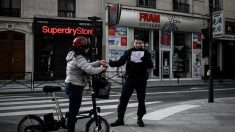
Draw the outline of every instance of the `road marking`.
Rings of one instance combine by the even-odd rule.
[[[189,89],[194,90],[207,89],[205,87],[193,87]]]
[[[161,120],[167,117],[180,112],[190,109],[201,106],[199,105],[179,105],[171,107],[156,111],[146,114],[143,118],[143,119],[148,120]]]
[[[183,93],[187,93],[200,92],[204,92],[209,90],[188,90],[186,91],[177,91],[163,92],[156,92],[146,93],[146,95],[150,95],[161,94],[170,94]],[[224,91],[235,90],[235,88],[226,88],[228,89],[222,88],[224,89],[214,89],[214,91]],[[133,94],[131,95],[135,95],[137,94]]]
[[[98,115],[103,116],[105,116],[113,113],[115,112],[100,112],[102,113],[98,113]],[[54,115],[54,119],[58,119],[57,120],[59,119],[58,116]],[[82,115],[87,116],[89,113],[85,114],[80,114]],[[41,116],[39,117],[42,119],[45,117]],[[79,115],[76,117],[82,117],[84,116],[79,116]],[[88,116],[88,118],[89,118],[89,117]]]
[[[54,103],[52,100],[48,99],[47,100],[43,100],[29,101],[15,102],[4,102],[0,103],[0,106],[4,106],[3,105],[5,106],[10,105],[20,105],[31,104],[35,104],[50,103]],[[68,99],[59,99],[59,102],[67,102],[70,100]],[[83,100],[90,100],[90,98],[83,98]]]
[[[31,97],[29,96],[17,96],[13,95],[15,96],[11,95],[10,96],[8,95],[9,96],[1,95],[0,94],[0,99],[11,98],[16,98],[27,97]]]
[[[47,99],[51,100],[53,98],[51,97],[29,97],[17,98],[11,97],[13,98],[10,97],[6,99],[1,99],[0,102],[13,101],[18,101],[31,100],[43,99]],[[61,97],[55,97],[59,99],[59,98],[63,98]]]
[[[15,116],[20,115],[35,114],[39,114],[52,113],[55,111],[52,109],[48,109],[50,110],[36,110],[26,111],[12,112],[0,113],[0,117],[3,116]],[[101,108],[101,110],[110,109],[114,109],[114,108],[116,109],[118,105],[112,105],[98,106],[98,105],[96,106]],[[129,108],[133,107],[137,107],[138,105],[138,103],[129,103],[127,107]],[[80,111],[85,111],[90,110],[93,108],[91,107],[81,107]],[[152,102],[146,102],[146,105],[154,104],[163,102],[161,101],[154,101]],[[65,109],[61,109],[62,111],[63,112],[67,112],[68,110],[68,108],[63,108]]]
[[[4,107],[0,107],[0,110],[15,110],[26,109],[41,108],[46,108],[55,107],[55,104],[41,104],[37,105],[26,105],[14,106]],[[97,104],[106,103],[110,103],[119,102],[119,101],[118,99],[114,99],[112,100],[102,100],[96,101]],[[92,101],[86,101],[82,102],[82,105],[85,105],[92,104]],[[67,106],[70,104],[68,103],[59,103],[60,107]]]

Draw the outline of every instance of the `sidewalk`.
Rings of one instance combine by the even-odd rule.
[[[223,98],[219,99],[219,98],[215,99],[214,103],[210,103],[206,100],[195,100],[186,102],[182,102],[177,104],[170,104],[173,106],[167,106],[167,108],[162,108],[156,105],[155,107],[148,110],[144,118],[145,127],[141,128],[136,123],[136,114],[134,114],[125,118],[125,126],[112,127],[110,132],[234,132],[235,128],[235,96],[230,98]],[[162,115],[158,114],[157,116],[150,120],[145,118],[150,114],[155,111],[159,111],[163,112],[165,109],[166,111],[171,108],[176,106],[193,106],[192,108],[182,111],[166,117],[160,120],[159,119]],[[108,122],[113,122],[114,119],[109,119]],[[183,107],[178,107],[181,108]]]
[[[42,87],[46,85],[55,86],[61,86],[63,90],[64,88],[64,84],[63,80],[58,80],[55,82],[50,81],[40,84],[42,83],[35,83],[34,86],[35,86],[32,91],[31,84],[27,83],[22,85],[23,84],[13,83],[9,83],[8,85],[2,86],[5,84],[1,82],[0,83],[0,94],[11,94],[29,92],[42,92]],[[183,79],[178,80],[178,79],[171,80],[167,79],[164,80],[150,79],[148,81],[147,87],[152,88],[162,87],[173,86],[177,87],[182,86],[195,86],[208,85],[208,79],[207,81],[201,80]],[[235,84],[235,81],[233,80],[224,80],[222,83],[216,80],[214,80],[214,85],[220,84],[218,85],[229,84]],[[117,83],[112,83],[112,87],[110,88],[121,88],[121,85]]]

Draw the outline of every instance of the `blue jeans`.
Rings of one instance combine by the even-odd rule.
[[[74,85],[70,83],[66,83],[65,86],[65,91],[69,99],[69,111],[67,115],[68,117],[67,126],[68,132],[74,132],[75,130],[75,124],[77,120],[76,121],[76,116],[78,113],[79,109],[81,105],[82,99],[82,95],[84,87],[82,86],[80,86]]]

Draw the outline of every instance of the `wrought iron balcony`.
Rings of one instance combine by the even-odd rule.
[[[189,13],[189,4],[183,3],[173,2],[173,11],[181,12],[188,13]]]
[[[156,6],[156,0],[137,0],[137,6],[140,7],[150,8],[154,8],[155,10]]]

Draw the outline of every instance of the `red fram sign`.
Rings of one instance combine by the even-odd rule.
[[[148,22],[153,22],[160,23],[160,15],[158,14],[153,13],[139,12],[139,21]]]

